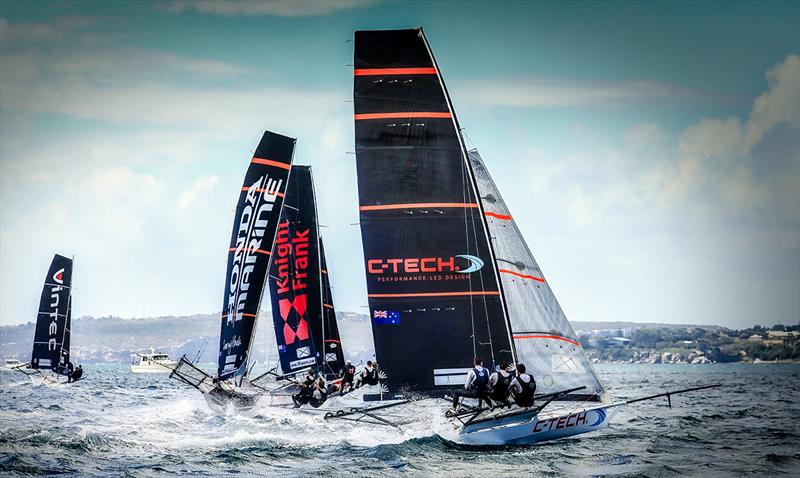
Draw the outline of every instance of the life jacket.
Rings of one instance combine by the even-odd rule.
[[[475,377],[471,385],[471,388],[479,393],[486,393],[488,390],[489,374],[487,369],[483,367],[480,371],[476,366],[473,370]]]
[[[504,376],[501,372],[497,372],[497,381],[494,386],[492,390],[492,396],[499,400],[505,400],[508,396],[508,390],[511,383],[514,377],[514,375],[510,373]]]
[[[366,373],[363,381],[367,384],[372,385],[374,385],[378,383],[378,374],[377,369],[374,368],[370,369],[365,369]]]
[[[522,375],[516,378],[522,389],[523,390],[515,395],[515,400],[518,405],[525,407],[529,407],[533,405],[534,399],[534,394],[536,386],[533,376],[526,374],[530,380],[527,383],[522,380]]]
[[[352,378],[355,373],[355,367],[351,365],[347,365],[344,367],[343,376],[345,378],[350,378],[352,381]]]

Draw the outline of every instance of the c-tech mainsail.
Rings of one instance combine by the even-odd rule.
[[[240,388],[249,371],[248,367],[253,335],[271,258],[294,152],[295,139],[266,130],[252,158],[239,194],[228,251],[227,266],[221,323],[217,376],[214,380],[184,357],[171,375],[200,390],[211,405],[223,405],[232,401],[244,406],[253,406],[256,400],[251,396],[245,396]],[[230,384],[225,381],[233,378],[239,379]]]
[[[354,84],[355,138],[361,225],[369,303],[377,362],[388,375],[390,387],[432,392],[463,384],[472,356],[481,355],[490,367],[502,361],[515,362],[504,304],[480,202],[452,106],[421,29],[381,31],[356,31]]]
[[[329,376],[337,376],[342,366],[341,345],[335,319],[324,254],[322,247],[311,166],[292,166],[292,169],[273,251],[273,259],[269,276],[269,286],[278,354],[283,374],[290,374],[310,368],[315,369]]]

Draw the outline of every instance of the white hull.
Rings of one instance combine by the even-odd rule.
[[[170,373],[177,366],[177,362],[173,361],[163,362],[147,364],[135,365],[131,365],[131,373]]]
[[[600,407],[563,414],[548,414],[541,416],[532,411],[530,415],[520,415],[488,422],[484,422],[463,427],[458,436],[459,442],[472,445],[529,445],[565,437],[586,433],[607,427],[609,422],[606,407]]]

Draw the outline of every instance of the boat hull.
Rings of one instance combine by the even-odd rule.
[[[177,365],[177,362],[172,361],[170,362],[160,362],[152,364],[131,365],[131,373],[171,373]]]
[[[546,441],[567,437],[599,430],[608,426],[608,414],[605,408],[601,407],[562,415],[550,415],[541,417],[532,411],[530,415],[519,415],[505,419],[495,420],[464,426],[459,433],[459,442],[474,445],[530,445]]]

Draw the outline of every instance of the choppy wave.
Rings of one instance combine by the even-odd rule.
[[[198,393],[162,375],[133,375],[124,366],[88,366],[86,380],[67,386],[34,386],[9,372],[0,372],[0,475],[150,476],[163,474],[225,476],[230,475],[429,475],[478,476],[534,474],[548,476],[660,476],[795,475],[800,473],[800,456],[795,447],[800,431],[795,419],[800,411],[800,365],[733,365],[662,365],[600,366],[598,371],[614,398],[621,399],[714,382],[724,383],[726,388],[674,397],[672,410],[661,400],[618,409],[608,430],[529,447],[477,448],[452,444],[455,431],[434,407],[419,406],[415,411],[423,418],[400,429],[323,420],[318,416],[281,408],[263,408],[252,416],[213,414]]]

